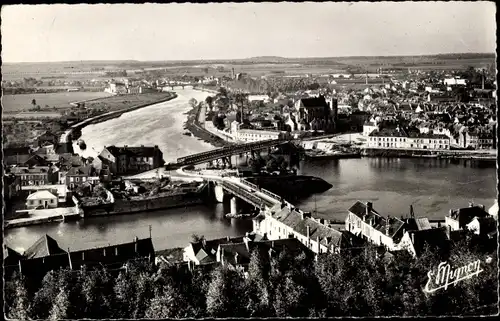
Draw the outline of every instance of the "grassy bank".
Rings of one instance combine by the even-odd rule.
[[[187,120],[183,128],[186,129],[192,133],[192,135],[218,148],[232,145],[231,143],[224,140],[219,137],[214,135],[202,127],[200,125],[199,121],[198,121],[201,109],[200,104],[190,110],[187,114]]]
[[[96,123],[108,120],[117,117],[126,112],[136,110],[154,104],[170,100],[176,98],[175,93],[169,92],[163,92],[161,93],[135,94],[129,95],[120,95],[95,99],[87,103],[85,107],[89,114],[93,114],[92,120],[82,122],[80,128],[92,123]],[[51,119],[41,120],[34,117],[31,119],[16,120],[3,127],[4,145],[23,145],[31,141],[46,130],[50,131],[57,135],[61,135],[65,130],[69,128],[67,124],[60,119]],[[33,122],[33,120],[38,120],[38,122]]]

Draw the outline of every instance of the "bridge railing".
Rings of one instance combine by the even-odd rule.
[[[248,181],[244,179],[242,179],[241,182],[246,185],[250,187],[259,191],[260,191],[260,187],[259,186]]]
[[[202,161],[207,160],[214,157],[223,157],[241,153],[249,150],[263,148],[270,146],[274,144],[289,141],[288,139],[279,139],[275,140],[269,140],[231,146],[226,147],[215,150],[205,152],[197,154],[187,156],[176,159],[178,163],[184,163]]]
[[[280,202],[282,201],[282,197],[265,189],[262,188],[260,191],[265,194],[275,199],[280,201]]]
[[[247,199],[249,201],[255,205],[261,207],[265,205],[269,205],[269,202],[260,198],[249,192],[245,190],[227,182],[223,182],[222,184],[224,188],[225,188],[231,192],[238,195],[239,197]]]

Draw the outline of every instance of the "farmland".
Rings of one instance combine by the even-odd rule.
[[[8,95],[4,95],[2,98],[2,104],[4,112],[18,112],[32,108],[33,108],[32,101],[34,98],[36,101],[36,105],[39,105],[43,111],[43,109],[66,108],[71,107],[68,103],[111,96],[109,93],[101,92],[59,92],[57,93],[38,93],[30,94]]]

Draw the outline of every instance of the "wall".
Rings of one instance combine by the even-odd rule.
[[[112,204],[104,206],[86,207],[84,210],[85,216],[101,216],[119,214],[124,214],[170,208],[191,205],[196,205],[204,202],[197,196],[180,195],[178,195],[156,198],[151,198],[140,200],[117,200]]]

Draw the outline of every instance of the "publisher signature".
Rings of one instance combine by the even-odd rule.
[[[450,285],[454,285],[461,281],[472,277],[484,271],[481,268],[481,260],[477,260],[456,269],[452,268],[449,263],[445,262],[441,262],[438,267],[436,275],[432,270],[427,273],[428,277],[427,283],[424,289],[424,292],[429,293],[433,293],[441,289],[447,289]]]

